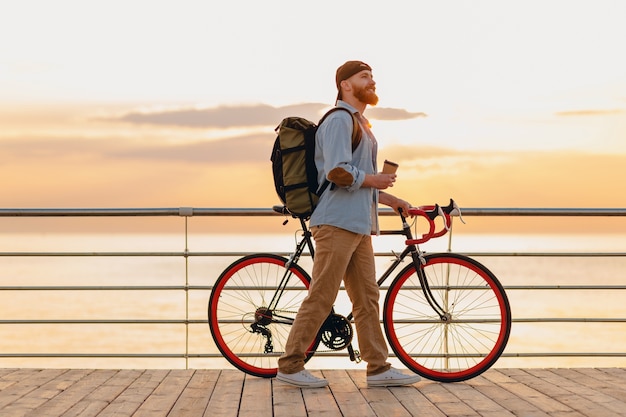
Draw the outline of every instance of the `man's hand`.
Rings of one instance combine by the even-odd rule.
[[[386,205],[390,207],[399,215],[399,210],[397,209],[402,209],[402,214],[405,216],[409,216],[409,208],[412,207],[411,204],[404,200],[396,197],[392,195],[382,191],[379,195],[379,202]]]
[[[396,180],[397,174],[385,174],[379,173],[377,174],[367,174],[364,181],[362,185],[364,187],[369,187],[378,189],[383,190],[393,186],[393,184]]]

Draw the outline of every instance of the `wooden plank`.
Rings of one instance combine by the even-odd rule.
[[[172,370],[145,400],[133,415],[135,417],[165,417],[171,410],[193,375],[194,370]]]
[[[551,386],[557,386],[567,392],[563,393],[554,394],[552,398],[585,415],[590,415],[590,413],[599,412],[604,417],[619,417],[624,409],[624,403],[618,404],[618,401],[612,397],[582,385],[577,381],[568,378],[564,376],[566,370],[553,370],[541,369],[537,370],[531,369],[527,372],[546,382]],[[545,393],[551,395],[549,391]]]
[[[273,402],[274,416],[305,417],[307,416],[307,411],[305,407],[304,400],[301,389],[289,385],[273,379],[272,382]]]
[[[64,392],[70,387],[85,376],[93,372],[86,370],[67,370],[55,378],[48,381],[11,404],[3,408],[3,414],[8,415],[26,415],[30,412],[38,408]],[[46,415],[42,413],[37,413],[37,415]]]
[[[16,383],[2,390],[2,394],[0,397],[0,409],[4,409],[11,404],[27,396],[33,391],[62,374],[66,373],[68,370],[54,369],[45,369],[41,370],[24,370],[7,375],[7,377],[16,378],[20,379],[13,379]]]
[[[263,378],[246,375],[243,386],[238,417],[247,417],[270,416],[273,414],[272,407],[272,381],[268,378]]]
[[[108,371],[74,370],[62,375],[66,378],[73,372],[77,372],[79,377],[73,380],[72,384],[64,388],[60,393],[32,411],[26,416],[54,416],[61,415],[71,409],[75,404],[83,399],[93,391],[97,389],[109,379],[113,375],[118,372],[113,370]],[[51,382],[56,382],[58,379]]]
[[[450,392],[450,394],[457,398],[462,402],[466,404],[479,415],[485,417],[489,416],[506,417],[514,417],[514,414],[509,411],[500,404],[484,394],[470,385],[465,383],[451,383],[449,384],[443,384],[443,387]]]
[[[21,379],[19,377],[11,376],[12,375],[20,375],[18,374],[24,371],[21,369],[15,369],[5,368],[0,370],[0,391],[14,384]]]
[[[302,389],[302,393],[308,416],[313,417],[319,416],[332,417],[336,416],[338,417],[342,417],[341,412],[335,400],[329,387],[323,387],[325,388]],[[312,371],[311,373],[318,377],[322,377],[321,371]]]
[[[356,371],[348,372],[344,370],[325,370],[323,373],[324,377],[328,379],[331,387],[331,391],[341,412],[344,417],[376,417],[376,414],[360,390],[361,387],[366,385],[364,372],[360,371]]]
[[[476,416],[476,412],[468,405],[459,400],[458,398],[450,394],[450,391],[445,388],[441,383],[429,381],[427,383],[420,382],[420,392],[429,400],[433,403],[448,417],[457,417]]]
[[[98,417],[120,417],[131,416],[152,393],[156,388],[164,379],[170,371],[164,370],[149,370],[142,372],[140,376],[133,381],[123,392],[107,405],[98,415]]]
[[[609,395],[618,400],[621,401],[626,397],[626,372],[623,378],[619,378],[610,373],[603,370],[592,368],[579,368],[566,370],[568,375],[572,378],[576,378],[577,383],[587,386],[595,390],[601,390],[604,394]],[[580,376],[577,378],[573,375],[575,374]]]
[[[412,392],[416,392],[414,386],[390,388],[384,387],[368,387],[366,373],[363,371],[354,371],[348,371],[349,375],[354,382],[354,388],[358,388],[366,403],[373,414],[377,416],[409,417],[413,415],[391,390],[398,390],[407,389]],[[343,399],[337,402],[343,411]],[[333,387],[333,393],[336,397],[334,385]]]
[[[626,368],[600,368],[598,369],[622,381],[626,382]]]
[[[105,405],[94,403],[91,396],[93,392],[99,389],[119,371],[113,370],[98,370],[82,380],[69,397],[63,396],[62,400],[64,400],[61,405],[55,404],[51,406],[64,407],[68,410],[64,412],[64,417],[84,416],[93,415],[100,411]],[[92,410],[96,408],[96,413]],[[37,416],[36,411],[33,416]]]
[[[411,415],[387,387],[364,387],[360,390],[363,396],[367,401],[376,416],[401,417],[411,417]]]
[[[6,375],[17,371],[21,369],[19,368],[0,368],[0,379],[1,379]]]
[[[542,417],[549,417],[549,415],[541,410],[537,407],[524,399],[504,388],[507,383],[514,383],[512,379],[494,369],[491,369],[482,375],[465,382],[468,385],[479,391],[489,398],[517,416]],[[501,385],[496,384],[495,381],[498,381]]]
[[[242,393],[245,373],[235,370],[230,369],[221,371],[215,388],[208,403],[204,416],[207,417],[237,417],[239,409],[239,404]]]
[[[390,391],[410,414],[411,416],[430,417],[446,417],[444,413],[434,404],[427,399],[420,391],[420,386],[429,382],[422,381],[413,386],[407,387],[389,387]]]
[[[580,417],[584,415],[578,412],[569,407],[551,396],[558,395],[566,395],[567,391],[559,387],[551,386],[547,383],[523,370],[515,369],[502,369],[501,372],[511,377],[511,382],[499,384],[515,395],[526,400],[544,412],[552,416],[561,414],[573,417]]]
[[[170,417],[201,416],[205,411],[212,393],[215,388],[220,372],[219,370],[196,370],[183,393],[181,395],[168,415]]]
[[[341,412],[336,403],[329,388],[325,387],[326,388],[303,389],[302,392],[306,410],[307,410],[307,416],[312,417],[324,416],[325,417],[342,417]]]

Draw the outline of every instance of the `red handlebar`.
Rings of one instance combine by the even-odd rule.
[[[406,239],[406,245],[417,244],[423,243],[431,239],[435,233],[435,223],[429,214],[425,209],[425,205],[420,207],[411,207],[409,210],[409,215],[416,216],[422,216],[428,221],[429,225],[429,230],[427,233],[423,234],[421,238],[411,239]]]
[[[409,208],[409,215],[416,216],[422,216],[429,222],[429,230],[427,233],[423,234],[421,238],[411,239],[407,239],[405,243],[407,245],[424,243],[431,239],[440,237],[446,234],[451,226],[451,217],[447,210],[441,210],[438,205],[426,205],[422,206]],[[443,226],[439,231],[435,231],[436,227],[435,222],[435,218],[440,215],[443,215]]]
[[[437,232],[431,234],[431,238],[435,238],[443,236],[447,233],[451,226],[451,218],[449,214],[443,210],[439,210],[439,205],[429,205],[427,206],[420,206],[420,210],[421,209],[425,211],[430,211],[437,210],[437,214],[443,215],[443,225],[441,229]]]

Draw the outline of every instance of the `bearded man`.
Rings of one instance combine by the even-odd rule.
[[[367,362],[367,386],[394,386],[412,384],[421,379],[415,374],[408,375],[392,368],[388,361],[388,349],[379,318],[379,288],[376,281],[374,255],[370,235],[379,233],[377,204],[381,203],[408,214],[409,202],[382,191],[394,185],[396,174],[377,173],[377,142],[363,113],[368,105],[377,105],[376,85],[370,65],[360,61],[348,61],[337,69],[335,79],[338,92],[336,106],[348,109],[352,115],[345,111],[336,111],[329,115],[320,126],[316,134],[316,151],[315,160],[319,175],[318,182],[322,185],[327,179],[334,185],[325,189],[310,220],[311,231],[315,240],[316,250],[309,293],[300,307],[286,343],[285,352],[278,361],[277,379],[302,388],[323,387],[328,385],[328,381],[313,375],[304,368],[306,352],[332,308],[342,281],[353,305],[354,320],[362,359]],[[363,137],[356,149],[352,150],[353,116],[358,121]]]

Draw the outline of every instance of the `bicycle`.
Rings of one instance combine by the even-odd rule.
[[[509,301],[503,287],[493,273],[474,259],[450,252],[427,254],[419,249],[419,244],[446,234],[451,227],[453,216],[462,219],[458,205],[451,198],[449,206],[436,205],[413,208],[407,213],[415,218],[411,226],[401,212],[402,230],[381,231],[381,235],[404,235],[406,246],[377,281],[380,287],[408,256],[411,262],[399,271],[387,289],[382,312],[382,320],[387,340],[396,357],[410,370],[428,379],[443,382],[457,382],[475,377],[490,368],[500,357],[508,341],[512,321]],[[314,246],[306,218],[299,218],[302,234],[289,258],[269,253],[257,253],[238,259],[224,270],[213,287],[208,304],[208,320],[212,336],[222,355],[236,368],[251,375],[270,378],[276,375],[278,358],[282,352],[300,304],[306,295],[311,278],[298,262],[306,248],[314,258]],[[333,309],[307,351],[307,361],[313,356],[321,343],[331,350],[347,349],[351,360],[360,362],[359,352],[352,347],[352,314],[345,316],[337,314]],[[421,217],[427,220],[429,231],[418,237],[416,220]],[[274,206],[272,210],[285,215],[290,215],[285,206]],[[439,216],[443,225],[437,231],[436,220]],[[416,238],[412,232],[412,227],[416,228]]]

